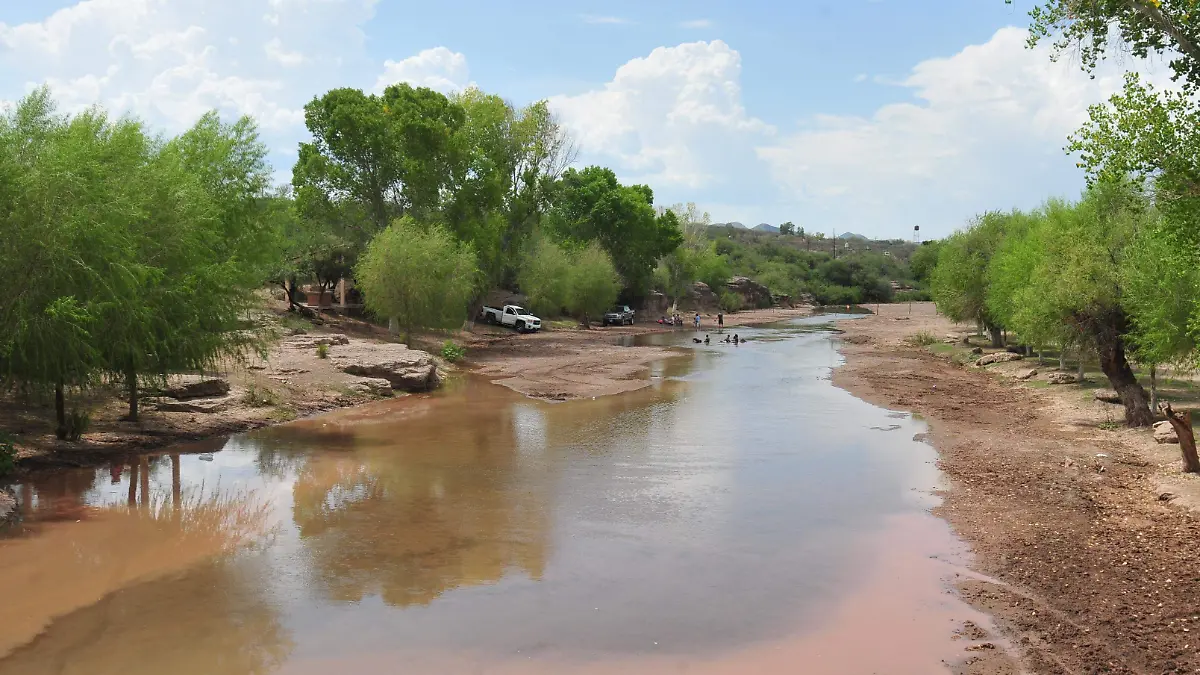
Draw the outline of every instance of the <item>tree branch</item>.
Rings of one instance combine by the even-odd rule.
[[[1136,12],[1143,16],[1159,29],[1171,37],[1181,51],[1194,60],[1200,61],[1200,48],[1193,42],[1156,6],[1144,0],[1126,0],[1127,4]]]

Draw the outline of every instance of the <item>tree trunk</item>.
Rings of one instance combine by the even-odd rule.
[[[1178,437],[1184,464],[1184,473],[1200,473],[1200,456],[1198,456],[1196,442],[1192,426],[1190,410],[1179,414],[1173,411],[1169,403],[1163,403],[1162,410]]]
[[[1040,347],[1037,351],[1038,357],[1038,366],[1045,366],[1044,351]]]
[[[1082,384],[1085,378],[1084,357],[1084,351],[1081,346],[1078,351],[1077,370],[1077,381]]]
[[[57,426],[56,431],[56,437],[60,440],[65,440],[68,434],[65,405],[64,385],[60,380],[55,387],[55,409]]]
[[[1149,371],[1150,387],[1150,409],[1154,411],[1158,410],[1157,399],[1157,379],[1156,366],[1151,366]]]
[[[125,372],[125,377],[128,394],[128,412],[127,419],[133,422],[137,422],[139,414],[139,393],[137,379],[137,374],[135,370],[130,369]]]
[[[1118,325],[1103,326],[1098,332],[1097,339],[1098,354],[1101,368],[1118,394],[1125,408],[1125,422],[1130,427],[1150,426],[1154,421],[1154,416],[1150,409],[1145,390],[1138,382],[1126,358],[1123,339]]]
[[[129,483],[127,497],[127,504],[131,507],[136,506],[138,478],[139,474],[137,460],[133,459],[130,463]]]
[[[986,327],[990,337],[992,348],[1004,348],[1004,342],[1001,330],[999,327],[989,325]]]
[[[1065,370],[1065,357],[1066,345],[1060,345],[1060,352],[1058,360],[1058,370],[1062,371]]]

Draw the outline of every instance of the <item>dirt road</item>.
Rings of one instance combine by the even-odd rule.
[[[882,315],[842,323],[846,364],[835,372],[834,383],[878,405],[919,413],[927,419],[950,486],[938,511],[973,548],[978,578],[959,581],[959,590],[969,603],[992,614],[1018,650],[1023,671],[1038,673],[1200,673],[1200,518],[1194,508],[1200,488],[1200,477],[1181,476],[1178,445],[1155,445],[1148,430],[1114,429],[1112,412],[1076,385],[1053,387],[1038,379],[1027,385],[1005,376],[1026,362],[986,369],[963,366],[905,340],[925,330],[941,339],[949,332],[969,333],[936,316],[930,304],[882,306]],[[982,653],[957,666],[960,673],[1017,673],[1017,666],[1002,653]]]

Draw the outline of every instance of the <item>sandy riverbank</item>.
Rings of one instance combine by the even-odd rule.
[[[955,668],[957,673],[1200,673],[1200,515],[1200,478],[1181,475],[1178,445],[1155,445],[1148,430],[1117,429],[1110,421],[1122,419],[1118,407],[1092,400],[1091,391],[1076,385],[1051,386],[1042,379],[1050,366],[1027,384],[1012,378],[1018,368],[1036,366],[1036,359],[984,369],[958,365],[950,359],[960,348],[940,346],[919,347],[905,340],[923,330],[938,336],[970,332],[935,315],[931,304],[881,306],[881,315],[841,323],[846,364],[834,373],[834,383],[875,404],[918,413],[926,418],[950,487],[937,511],[974,549],[974,569],[989,580],[959,581],[958,590],[970,604],[993,615],[1019,654],[1007,655],[997,650],[970,656]]]
[[[189,446],[195,452],[213,451],[212,441],[230,434],[276,424],[330,410],[364,404],[380,397],[363,385],[363,379],[343,373],[337,366],[340,344],[329,345],[328,358],[319,358],[313,342],[332,335],[347,336],[359,351],[392,341],[384,329],[351,319],[328,315],[321,325],[284,326],[284,337],[271,349],[266,360],[255,359],[214,375],[230,383],[231,392],[205,411],[165,411],[145,402],[137,424],[123,419],[127,409],[120,390],[105,387],[70,401],[70,405],[91,411],[90,429],[79,442],[65,442],[54,439],[52,402],[0,396],[0,430],[16,437],[19,471],[95,465],[115,456],[148,452],[184,442],[200,441]],[[444,376],[459,371],[473,372],[526,395],[553,401],[624,393],[649,385],[645,373],[650,364],[673,353],[662,347],[618,345],[620,339],[640,334],[684,329],[641,323],[630,326],[585,329],[568,327],[552,328],[536,334],[522,335],[501,327],[478,325],[471,331],[417,336],[412,347],[433,353]],[[810,308],[752,310],[726,316],[726,327],[765,323],[811,313]],[[447,338],[467,347],[467,359],[454,366],[435,357]],[[715,333],[716,315],[703,315],[703,329]]]

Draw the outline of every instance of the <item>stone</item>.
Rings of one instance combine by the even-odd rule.
[[[208,378],[196,375],[185,375],[177,378],[171,378],[173,383],[164,390],[165,395],[178,400],[224,396],[230,392],[230,384],[224,380],[216,378]]]
[[[227,396],[216,398],[201,398],[186,400],[156,399],[149,401],[154,410],[162,412],[172,412],[202,414],[213,414],[226,410],[233,401],[233,396]]]
[[[1179,442],[1177,434],[1169,421],[1159,421],[1154,424],[1153,429],[1154,440],[1158,443],[1162,444],[1175,443]]]
[[[1169,502],[1177,496],[1170,492],[1163,492],[1158,496],[1158,500],[1160,501]]]
[[[677,307],[684,312],[693,311],[715,311],[719,306],[719,299],[706,283],[698,281],[691,286],[686,295],[679,299]]]
[[[1105,403],[1120,404],[1121,400],[1119,395],[1115,390],[1099,389],[1094,392],[1093,395],[1094,400],[1100,401]]]
[[[441,383],[435,361],[427,352],[409,349],[406,345],[393,343],[373,343],[358,341],[346,346],[329,356],[335,367],[345,373],[361,377],[386,379],[394,389],[409,392],[421,392],[433,390]]]
[[[1049,384],[1058,385],[1072,384],[1077,382],[1077,379],[1075,375],[1069,373],[1059,372],[1052,372],[1047,377],[1047,381]]]
[[[304,350],[309,350],[314,349],[319,345],[333,346],[336,345],[347,345],[350,341],[344,334],[317,334],[315,335],[307,334],[302,336],[297,336],[287,341],[286,346],[293,349]]]
[[[730,279],[726,284],[727,289],[740,295],[746,308],[763,308],[770,307],[773,301],[771,291],[762,284],[743,276],[738,276]]]
[[[388,379],[369,377],[361,377],[350,383],[348,387],[351,391],[358,394],[383,397],[393,396],[393,388],[391,383]]]
[[[1032,378],[1038,374],[1038,370],[1035,368],[1030,368],[1017,371],[1014,376],[1018,380],[1026,381]]]
[[[969,352],[975,355],[980,355],[984,352],[983,351],[982,347],[975,346]]]
[[[1023,356],[1010,352],[998,352],[983,356],[975,362],[977,366],[985,366],[991,364],[1021,360]]]

